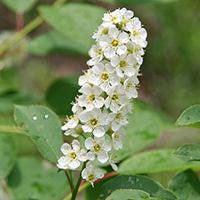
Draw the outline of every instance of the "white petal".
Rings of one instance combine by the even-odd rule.
[[[64,143],[61,147],[61,151],[64,155],[68,155],[71,151],[72,150],[70,145],[68,143]]]
[[[99,179],[103,178],[104,176],[104,174],[101,169],[97,168],[95,170],[94,168],[94,173],[96,178]]]
[[[94,136],[97,137],[102,137],[105,133],[105,129],[102,127],[96,127],[93,132]]]
[[[93,152],[88,152],[86,156],[87,159],[93,161],[95,160],[95,153]]]
[[[80,113],[79,116],[78,116],[81,121],[81,122],[85,122],[89,120],[90,119],[90,115],[88,111],[84,111]]]
[[[99,162],[103,163],[107,162],[109,157],[108,158],[108,153],[103,151],[101,152],[97,155],[97,160],[98,158]]]
[[[79,167],[80,166],[80,162],[78,160],[74,160],[68,164],[71,169],[73,170]]]
[[[107,152],[111,150],[112,146],[110,141],[109,140],[105,140],[102,145],[103,150],[107,151]]]
[[[114,55],[111,59],[111,65],[115,67],[119,64],[119,56],[118,55]]]
[[[115,54],[115,50],[109,47],[105,49],[104,53],[105,57],[109,59],[113,57]]]
[[[101,108],[104,104],[104,98],[103,97],[99,97],[98,100],[97,98],[95,103],[94,103],[96,108]]]
[[[91,126],[87,125],[83,125],[82,128],[85,133],[87,133],[88,131],[88,133],[92,132],[92,130]]]
[[[127,47],[124,45],[120,46],[119,46],[117,50],[117,54],[120,55],[126,54],[127,52]]]
[[[94,145],[94,140],[90,137],[86,139],[85,142],[85,146],[88,150],[92,148]]]
[[[113,131],[117,131],[121,126],[120,124],[115,121],[114,120],[111,124],[111,128]]]
[[[80,150],[80,144],[78,140],[73,140],[72,145],[74,151],[76,152]]]

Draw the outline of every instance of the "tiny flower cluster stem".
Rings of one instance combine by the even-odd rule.
[[[122,8],[108,13],[104,13],[103,22],[99,27],[92,37],[96,41],[89,51],[90,59],[86,62],[90,68],[86,71],[84,75],[80,76],[78,82],[81,87],[78,91],[81,93],[73,104],[72,109],[73,115],[67,118],[65,124],[61,127],[66,136],[71,136],[75,138],[71,144],[65,143],[60,147],[63,154],[58,160],[57,166],[61,169],[68,170],[73,170],[78,169],[83,163],[83,168],[77,184],[72,196],[72,200],[75,199],[81,179],[86,179],[93,187],[95,181],[104,177],[104,173],[100,168],[96,167],[96,163],[109,163],[115,172],[118,168],[115,159],[115,152],[123,147],[123,140],[126,134],[125,127],[128,123],[128,114],[132,112],[132,99],[137,98],[138,94],[137,89],[139,82],[138,78],[141,64],[143,63],[144,48],[148,45],[146,40],[147,34],[140,21],[137,17],[134,17],[134,13],[126,8]],[[82,145],[78,139],[81,135],[85,139]]]

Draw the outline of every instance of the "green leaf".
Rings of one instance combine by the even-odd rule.
[[[149,194],[141,190],[125,189],[118,189],[120,190],[116,190],[107,198],[105,199],[108,200],[145,200],[143,199],[148,200],[165,200],[162,198],[151,198]]]
[[[192,162],[188,163],[178,159],[173,155],[174,150],[150,150],[152,151],[148,151],[140,153],[122,162],[119,166],[119,173],[128,174],[135,173],[133,174],[150,173],[154,173],[166,171],[173,171],[184,170],[190,168],[196,169],[200,170],[200,163],[198,162]]]
[[[58,159],[62,154],[60,150],[61,145],[63,144],[62,137],[61,127],[59,118],[50,110],[47,108],[43,106],[15,106],[14,115],[15,120],[20,129],[34,141],[37,146],[38,149],[43,156],[48,160],[54,163],[56,163]]]
[[[23,13],[27,12],[34,7],[38,0],[1,0],[6,6],[14,12],[19,13]]]
[[[93,33],[98,27],[102,22],[102,19],[103,15],[106,11],[106,10],[98,6],[93,5],[89,4],[77,3],[68,3],[58,8],[55,8],[47,6],[40,6],[39,11],[47,22],[51,25],[57,30],[61,32],[62,34],[66,35],[68,39],[72,39],[74,41],[79,45],[84,48],[85,48],[87,52],[91,47],[94,42],[92,38]]]
[[[169,188],[176,196],[182,200],[200,200],[200,182],[198,176],[191,170],[186,170],[186,171],[178,173],[170,182],[169,184]]]
[[[99,196],[99,200],[104,200],[113,192],[119,189],[137,189],[142,190],[148,193],[149,193],[150,196],[153,197],[163,198],[167,200],[174,200],[177,198],[171,192],[162,188],[162,186],[153,180],[147,177],[138,175],[122,175],[115,178],[114,178],[103,185],[100,191]]]
[[[137,112],[132,111],[134,113],[130,115],[129,122],[129,126],[126,127],[126,134],[123,143],[123,148],[119,150],[116,154],[118,160],[124,159],[125,157],[129,156],[138,151],[142,149],[155,141],[160,135],[161,131],[161,127],[159,119],[153,113],[145,111]]]
[[[157,108],[154,107],[141,100],[137,99],[135,99],[133,100],[134,108],[134,112],[139,112],[147,110],[152,113],[156,115],[159,119],[161,122],[162,127],[165,129],[174,129],[177,127],[174,124],[174,120],[172,119],[163,112]]]
[[[77,54],[84,55],[88,56],[88,52],[87,49],[82,46],[75,40],[73,40],[56,31],[52,30],[38,36],[32,39],[28,48],[28,50],[29,52],[34,54],[43,56],[46,55],[53,53],[60,53]]]
[[[194,105],[183,111],[177,120],[175,124],[176,125],[183,125],[195,128],[199,128],[200,130],[200,105]]]
[[[180,159],[184,161],[200,161],[200,145],[194,144],[186,144],[182,146],[178,149],[178,150],[174,152],[174,155]]]
[[[8,177],[8,185],[11,190],[13,194],[14,198],[31,198],[41,200],[55,200],[64,195],[69,189],[69,185],[63,171],[57,173],[57,168],[52,167],[49,169],[45,168],[45,167],[38,159],[28,156],[30,157],[20,157],[17,162],[15,167],[11,173]]]
[[[79,87],[78,84],[78,76],[68,76],[70,77],[63,78],[56,81],[51,85],[46,94],[46,95],[45,99],[48,104],[57,114],[62,115],[71,115],[72,113],[71,109],[72,107],[71,102],[74,101],[75,101],[75,97],[77,96]]]
[[[177,0],[99,0],[107,3],[122,5],[125,6],[131,5],[142,4],[146,4],[161,3],[169,3],[179,1]]]
[[[0,133],[0,157],[1,161],[0,168],[0,178],[5,178],[10,172],[13,167],[16,160],[16,153],[15,144],[13,139],[12,136],[6,134]]]

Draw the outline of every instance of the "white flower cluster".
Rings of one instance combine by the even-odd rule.
[[[95,43],[89,51],[90,59],[87,63],[90,67],[85,74],[79,77],[79,84],[81,87],[79,91],[81,94],[73,105],[72,110],[74,114],[68,119],[66,124],[62,128],[65,135],[77,138],[82,134],[85,139],[85,147],[81,150],[79,140],[73,140],[71,145],[64,143],[61,148],[63,155],[58,161],[57,166],[62,169],[68,169],[73,170],[80,166],[81,162],[87,162],[86,167],[82,172],[82,178],[90,181],[92,185],[94,181],[105,176],[99,168],[95,168],[93,161],[97,160],[101,163],[109,162],[113,169],[117,171],[117,166],[114,161],[114,150],[122,149],[123,139],[126,133],[124,128],[128,123],[127,114],[131,113],[132,107],[131,100],[138,97],[137,86],[139,82],[138,78],[140,66],[143,62],[144,48],[147,44],[146,40],[147,34],[146,30],[142,26],[140,20],[136,17],[132,11],[122,8],[109,13],[104,14],[103,22],[93,36]]]

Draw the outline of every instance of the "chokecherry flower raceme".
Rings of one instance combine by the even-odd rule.
[[[72,144],[64,143],[61,148],[63,155],[58,161],[58,168],[63,169],[76,170],[83,162],[87,162],[81,174],[83,179],[90,182],[93,186],[96,180],[103,177],[104,175],[101,169],[95,167],[96,162],[104,163],[108,162],[116,172],[117,168],[114,159],[114,155],[115,151],[122,148],[123,144],[123,139],[126,135],[125,127],[128,123],[127,113],[131,113],[132,107],[131,100],[138,97],[137,88],[139,82],[138,78],[140,67],[143,61],[144,49],[147,44],[146,38],[147,34],[146,30],[142,27],[140,20],[136,17],[132,11],[122,8],[109,13],[104,14],[103,22],[93,36],[95,43],[89,51],[91,59],[86,62],[90,67],[83,75],[79,77],[80,93],[82,93],[73,104],[72,110],[74,115],[67,119],[67,123],[62,128],[66,136],[71,136],[77,138],[72,141]],[[81,145],[77,139],[82,136],[85,141]]]

